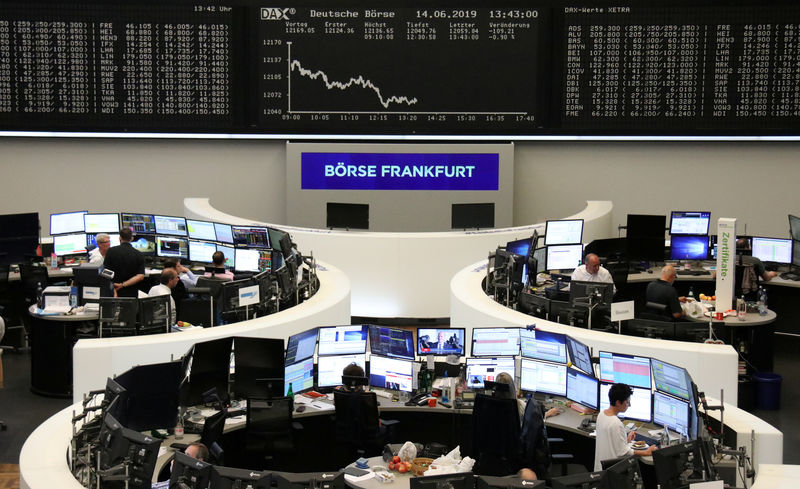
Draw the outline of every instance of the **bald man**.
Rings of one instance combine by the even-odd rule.
[[[575,268],[571,276],[571,281],[584,281],[588,282],[613,283],[613,279],[609,271],[600,265],[600,259],[595,253],[588,253],[585,258],[585,264]],[[616,293],[616,288],[614,285],[614,293]]]
[[[676,271],[673,265],[667,265],[662,268],[660,279],[648,284],[646,291],[646,301],[665,305],[669,314],[676,319],[683,317],[684,313],[680,304],[686,301],[686,297],[678,297],[677,293],[673,286],[676,276]]]

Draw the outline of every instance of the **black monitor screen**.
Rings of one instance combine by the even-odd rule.
[[[627,255],[630,260],[659,261],[663,261],[665,256],[665,241],[663,237],[656,238],[638,237],[627,237]]]
[[[586,473],[576,474],[553,478],[551,483],[552,489],[611,489],[608,484],[608,480],[605,472],[588,472]]]
[[[339,203],[327,202],[326,227],[331,228],[360,229],[369,229],[369,204]]]
[[[518,477],[502,476],[494,476],[478,475],[475,479],[475,489],[531,489],[545,486],[546,482],[543,480],[526,480]]]
[[[271,485],[271,477],[270,472],[218,466],[214,465],[212,469],[210,480],[210,489],[270,489]]]
[[[659,238],[663,244],[665,235],[666,225],[666,215],[645,215],[627,214],[626,235],[629,238]]]
[[[452,204],[451,213],[451,229],[457,229],[486,228],[494,228],[495,203],[467,203],[465,204]]]
[[[137,366],[116,377],[115,381],[127,391],[127,406],[125,424],[128,428],[139,431],[171,428],[175,426],[178,406],[178,388],[184,374],[180,361]]]
[[[521,355],[524,357],[560,363],[567,363],[566,343],[566,335],[558,333],[553,333],[541,330],[534,330],[522,329],[519,331],[520,339],[520,345]]]
[[[228,381],[230,369],[230,362],[233,338],[229,337],[194,344],[190,358],[191,364],[188,374],[188,383],[181,394],[181,406],[201,404],[203,401],[202,394],[212,388],[216,388],[221,397],[228,392]]]
[[[465,352],[465,328],[418,328],[417,333],[417,353],[420,355],[453,355],[464,356]]]
[[[576,367],[589,375],[594,376],[594,370],[592,366],[589,347],[583,343],[567,335],[566,340],[566,344],[569,354],[570,362]]]
[[[570,301],[573,305],[578,304],[588,305],[590,302],[594,305],[608,305],[612,303],[614,292],[614,287],[613,283],[582,281],[572,280],[570,283]]]
[[[434,475],[423,477],[414,477],[409,479],[409,485],[410,489],[473,489],[475,484],[473,475],[470,471],[465,473],[458,473],[439,475]]]
[[[234,381],[234,394],[243,397],[267,397],[277,391],[282,393],[284,385],[284,344],[283,339],[239,337],[235,337],[233,345],[235,370]],[[279,379],[278,383],[273,379]]]
[[[155,217],[150,214],[124,213],[120,213],[121,227],[125,228],[129,228],[132,230],[134,235],[145,234],[156,234]]]
[[[0,216],[0,240],[7,238],[32,237],[38,238],[40,234],[39,221],[38,213],[32,213],[6,214]]]
[[[285,362],[286,365],[292,364],[298,361],[313,357],[316,348],[318,331],[316,327],[309,330],[290,336],[287,343]]]
[[[710,212],[700,211],[672,211],[670,225],[670,234],[674,235],[678,234],[683,235],[707,235],[709,230],[710,220]]]
[[[178,451],[175,455],[171,470],[171,474],[169,487],[199,489],[205,489],[209,487],[213,466],[210,464],[190,456]]]
[[[234,244],[241,245],[252,248],[270,248],[270,243],[267,228],[265,227],[249,226],[232,226],[232,231]]]
[[[653,462],[655,469],[657,481],[661,489],[681,489],[688,486],[683,482],[687,479],[701,479],[704,466],[698,440],[662,448],[653,452]]]
[[[370,325],[369,328],[370,350],[372,354],[414,360],[414,344],[412,331],[408,330]]]
[[[708,256],[709,240],[708,235],[672,235],[670,242],[670,259],[675,260],[706,260]]]
[[[790,228],[790,234],[791,238],[795,241],[800,241],[800,217],[789,214],[788,216]]]

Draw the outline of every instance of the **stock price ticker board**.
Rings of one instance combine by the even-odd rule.
[[[390,138],[407,135],[460,136],[464,138],[591,135],[800,135],[800,9],[791,2],[697,1],[496,1],[426,2],[398,1],[280,2],[245,0],[226,2],[96,0],[90,3],[32,1],[25,3],[0,2],[0,131],[231,133],[292,137],[384,135]]]

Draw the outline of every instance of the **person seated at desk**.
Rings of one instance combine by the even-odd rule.
[[[687,301],[684,296],[679,297],[673,286],[677,274],[673,265],[667,265],[662,268],[660,279],[648,284],[646,291],[646,301],[665,305],[668,313],[677,320],[685,315],[680,303]]]
[[[596,443],[594,465],[594,471],[602,470],[601,461],[636,455],[641,456],[650,456],[657,448],[654,444],[642,450],[634,450],[630,444],[635,436],[634,430],[626,434],[626,430],[618,415],[627,411],[631,404],[630,398],[633,393],[631,387],[626,384],[619,383],[611,386],[608,393],[610,407],[598,413],[596,425]]]
[[[152,287],[148,293],[150,297],[165,295],[170,295],[171,315],[171,323],[172,325],[176,324],[177,313],[174,299],[172,297],[172,290],[179,282],[179,278],[177,272],[174,268],[166,268],[161,272],[160,279],[160,283]]]
[[[206,462],[209,460],[210,454],[209,450],[206,445],[200,442],[193,442],[187,446],[183,453],[191,457],[201,461]],[[153,483],[150,489],[168,489],[170,481],[169,477],[174,463],[174,456],[167,467],[166,463],[159,473],[157,478],[160,482]]]
[[[522,424],[524,414],[528,400],[526,399],[519,399],[517,396],[517,390],[514,381],[509,374],[505,372],[502,372],[496,377],[495,382],[509,385],[509,391],[497,391],[495,397],[499,398],[516,399],[517,402],[520,424]],[[559,408],[554,407],[542,413],[545,419],[560,414]]]
[[[176,270],[182,284],[186,288],[196,287],[198,277],[189,269],[181,264],[180,258],[170,258],[164,261],[164,268],[172,268]]]
[[[89,263],[95,265],[103,265],[106,254],[110,247],[110,239],[109,234],[101,233],[96,235],[95,240],[97,246],[89,252]]]
[[[104,268],[113,271],[115,274],[113,279],[116,296],[121,297],[138,297],[138,284],[143,281],[145,276],[144,265],[144,258],[142,253],[132,247],[131,243],[133,234],[130,228],[122,228],[120,231],[120,245],[112,247],[107,251],[104,261]]]
[[[225,265],[226,257],[222,251],[216,251],[212,256],[212,264],[214,268],[221,269],[225,269]],[[211,271],[205,272],[204,276],[207,277],[218,278],[226,280],[234,280],[234,274],[228,270],[225,270],[224,273],[218,273]]]
[[[611,273],[600,264],[600,259],[595,253],[588,253],[585,258],[585,264],[575,268],[571,276],[571,281],[581,281],[590,282],[609,283],[613,284],[613,279]],[[616,293],[616,286],[613,287],[613,292]]]
[[[365,373],[362,367],[357,364],[353,362],[344,367],[342,373],[343,376],[354,377],[365,377]],[[345,385],[341,385],[334,388],[337,390],[351,392],[364,392],[364,385],[357,385],[352,387]]]

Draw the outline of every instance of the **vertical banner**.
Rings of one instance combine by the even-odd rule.
[[[733,307],[735,279],[736,253],[736,218],[720,218],[718,221],[717,236],[717,244],[718,248],[717,253],[716,274],[716,309],[725,311]]]

